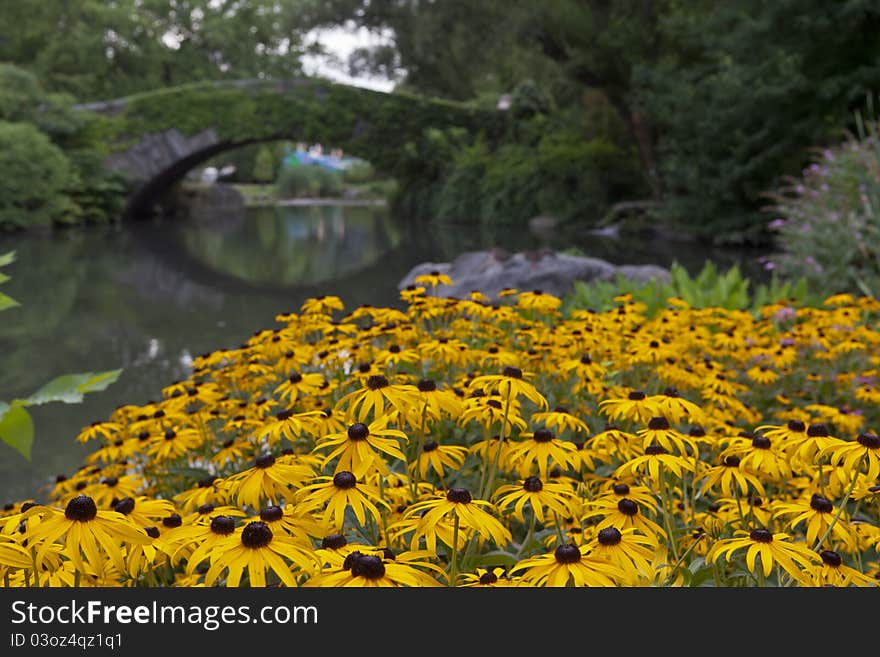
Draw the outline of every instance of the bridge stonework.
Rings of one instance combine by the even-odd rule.
[[[104,165],[124,176],[130,186],[125,213],[127,217],[146,215],[157,197],[186,175],[188,171],[221,152],[257,142],[286,139],[343,148],[347,152],[369,160],[376,169],[392,177],[401,171],[428,129],[458,128],[492,138],[504,132],[504,113],[463,104],[400,93],[387,93],[309,78],[295,80],[214,82],[184,85],[106,102],[81,105],[79,109],[95,112],[102,116],[101,128],[108,150]]]

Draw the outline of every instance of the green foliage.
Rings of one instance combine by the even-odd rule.
[[[576,309],[592,309],[598,312],[603,312],[614,308],[619,303],[614,299],[620,295],[632,295],[632,300],[647,305],[646,315],[651,318],[660,310],[666,307],[670,298],[679,298],[693,308],[724,308],[730,310],[745,310],[756,315],[762,306],[775,302],[784,301],[798,305],[817,304],[820,300],[809,292],[806,279],[802,278],[796,281],[783,280],[773,275],[769,283],[760,283],[750,292],[751,281],[742,275],[737,265],[720,272],[714,262],[707,260],[699,273],[692,277],[685,268],[676,263],[671,264],[669,281],[656,279],[646,282],[640,282],[618,275],[613,281],[601,280],[588,282],[576,281],[573,290],[563,301],[563,311],[568,313]]]
[[[262,146],[257,152],[254,158],[253,171],[253,181],[263,183],[270,182],[276,179],[276,164],[277,160],[270,148]]]
[[[359,159],[352,163],[341,172],[344,183],[357,184],[369,182],[375,180],[376,176],[376,172],[374,167],[368,161]]]
[[[310,165],[285,166],[279,173],[276,183],[277,192],[280,197],[294,198],[335,197],[341,196],[343,189],[342,178],[340,174],[320,166]]]
[[[69,222],[75,207],[67,192],[77,184],[78,177],[72,164],[62,151],[50,141],[48,137],[32,124],[0,121],[0,228],[10,229]]]
[[[34,423],[26,407],[52,402],[77,403],[82,401],[84,394],[103,390],[117,380],[122,370],[116,370],[64,375],[57,377],[26,398],[14,399],[10,402],[0,401],[0,441],[4,442],[30,461],[34,435]],[[4,310],[20,305],[16,301],[0,293],[0,310]],[[13,263],[15,259],[15,252],[0,254],[0,268]],[[10,279],[7,275],[0,273],[0,284]]]
[[[636,67],[637,95],[657,123],[659,166],[664,189],[664,218],[689,231],[718,242],[748,242],[766,244],[772,239],[761,211],[764,191],[778,187],[783,176],[797,174],[809,160],[809,145],[834,143],[839,126],[844,125],[867,91],[880,87],[880,6],[872,0],[829,2],[822,0],[749,0],[733,3],[702,2],[670,4],[657,26],[663,42],[671,45],[665,56]]]
[[[782,275],[788,277],[803,276],[814,287],[823,287],[828,293],[847,292],[876,296],[880,293],[880,124],[875,120],[864,123],[859,116],[859,132],[851,134],[838,146],[818,150],[813,161],[799,177],[789,177],[777,191],[769,196],[775,201],[771,209],[776,217],[770,225],[777,230],[776,243],[779,253],[771,258],[768,266],[775,266]]]

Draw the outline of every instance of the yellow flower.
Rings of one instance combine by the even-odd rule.
[[[591,554],[589,547],[585,545],[564,544],[559,546],[551,553],[538,555],[524,559],[511,568],[511,574],[522,571],[523,581],[532,586],[545,587],[615,587],[627,578],[625,573],[614,563]]]
[[[377,505],[388,508],[389,504],[380,496],[378,489],[367,483],[358,483],[356,476],[350,471],[340,471],[331,476],[321,476],[316,483],[305,486],[298,492],[296,508],[298,512],[318,511],[322,520],[331,524],[334,529],[339,531],[344,527],[346,510],[351,508],[357,520],[362,527],[366,526],[368,512],[376,523],[381,523],[381,513]]]
[[[715,564],[722,557],[729,561],[735,552],[745,549],[747,569],[754,574],[761,573],[765,578],[771,575],[774,565],[778,564],[788,575],[797,581],[802,582],[808,573],[820,559],[817,554],[804,545],[790,541],[790,535],[781,532],[773,533],[763,528],[748,530],[735,530],[737,537],[717,540],[710,548],[706,559]],[[756,570],[759,557],[761,571]]]
[[[389,470],[382,453],[405,462],[406,458],[400,448],[400,442],[409,440],[407,436],[402,430],[387,428],[387,421],[381,417],[367,425],[361,422],[350,425],[347,430],[320,438],[316,443],[314,450],[318,452],[329,449],[321,464],[322,468],[338,457],[334,472],[349,471],[360,477],[375,469],[387,474]]]

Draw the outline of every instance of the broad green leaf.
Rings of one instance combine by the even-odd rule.
[[[502,566],[509,567],[516,564],[517,560],[515,556],[507,552],[498,550],[485,553],[478,556],[470,561],[475,566]]]
[[[6,266],[10,264],[15,261],[16,255],[16,251],[11,251],[0,255],[0,267]]]
[[[0,420],[0,439],[21,454],[30,462],[31,452],[34,436],[34,427],[32,418],[24,407],[12,407],[7,409]]]
[[[85,393],[103,390],[117,379],[122,370],[113,370],[99,373],[92,372],[62,375],[50,381],[29,397],[27,401],[31,404],[42,404],[55,401],[67,403],[76,403],[81,402]]]
[[[21,305],[16,300],[0,292],[0,311]]]

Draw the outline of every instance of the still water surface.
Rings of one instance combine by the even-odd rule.
[[[674,259],[695,272],[708,257],[725,266],[738,262],[746,269],[754,266],[755,256],[736,252],[695,250],[687,245],[600,237],[574,227],[541,238],[524,230],[485,230],[471,224],[415,224],[392,219],[383,206],[318,205],[256,208],[196,216],[33,234],[0,236],[0,253],[15,249],[18,260],[3,271],[12,277],[1,289],[22,304],[0,314],[0,400],[25,397],[59,374],[123,368],[120,378],[105,391],[89,394],[81,404],[54,403],[31,408],[37,432],[31,463],[0,442],[0,504],[42,497],[58,474],[71,475],[91,449],[73,440],[81,427],[106,418],[119,404],[141,404],[160,397],[160,390],[173,381],[188,376],[190,359],[202,353],[236,346],[257,330],[276,327],[275,315],[296,310],[306,298],[323,294],[337,294],[350,310],[361,304],[390,305],[399,303],[397,284],[413,266],[422,262],[448,262],[464,251],[495,247],[509,249],[578,247],[583,253],[619,264],[651,263],[668,266]]]

